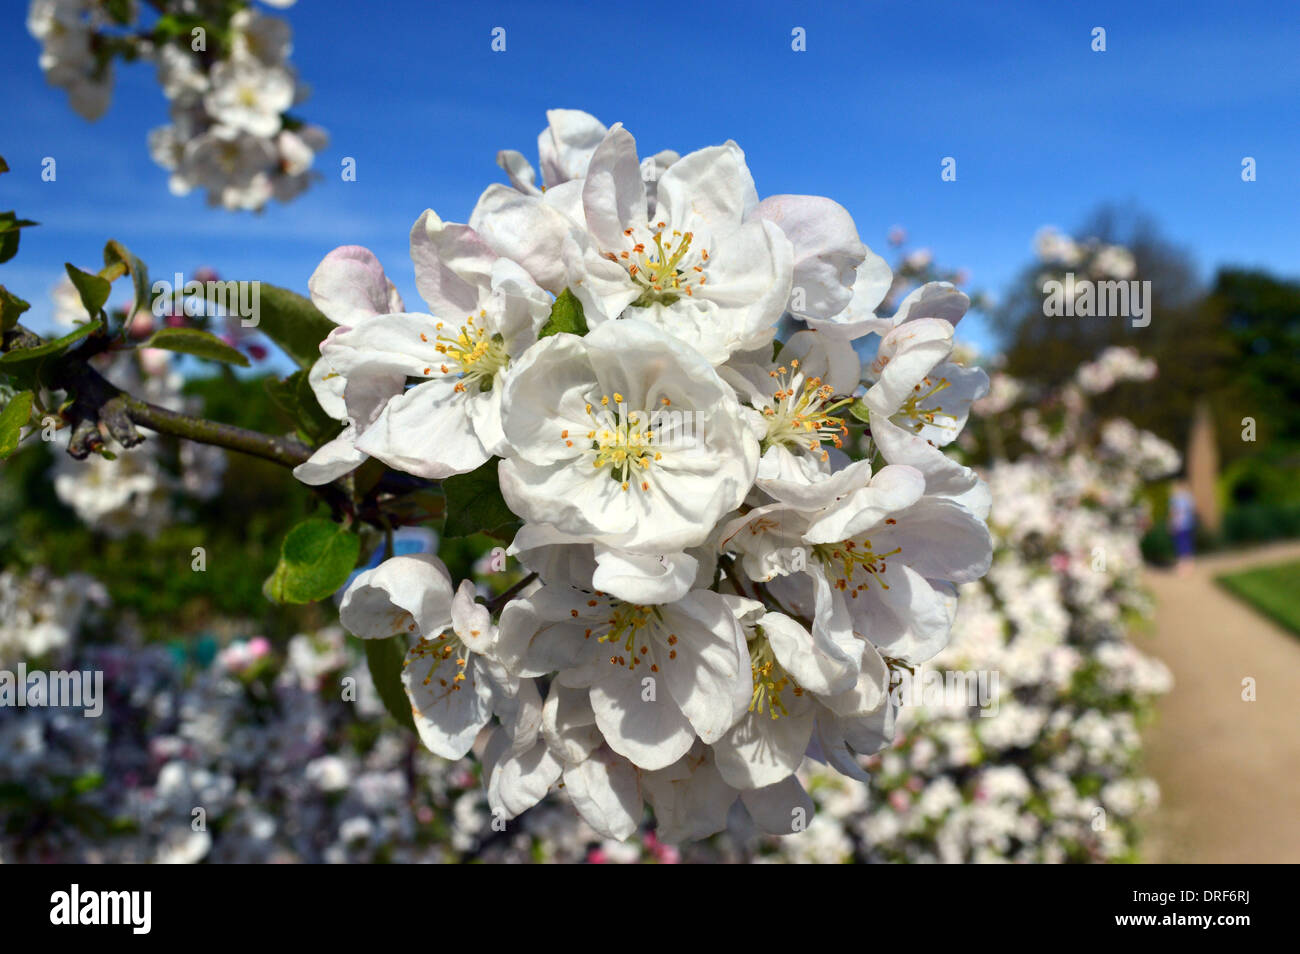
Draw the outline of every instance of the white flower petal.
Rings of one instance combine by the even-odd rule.
[[[637,772],[633,766],[603,747],[580,763],[567,767],[563,773],[565,791],[581,817],[602,836],[622,840],[630,836],[639,826],[643,812],[643,805]]]
[[[435,635],[450,625],[453,593],[450,575],[440,560],[426,553],[393,557],[357,576],[344,595],[340,608],[340,621],[348,631],[362,638],[386,638],[395,634],[417,632],[423,636]]]

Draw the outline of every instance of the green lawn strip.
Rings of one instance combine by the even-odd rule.
[[[1216,582],[1264,615],[1300,637],[1300,560],[1279,565],[1248,570],[1216,577]]]

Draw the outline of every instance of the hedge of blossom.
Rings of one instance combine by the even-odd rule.
[[[1146,514],[1139,492],[1144,481],[1170,475],[1180,464],[1173,448],[1122,419],[1091,423],[1085,396],[1123,380],[1148,380],[1155,369],[1129,349],[1109,349],[1057,395],[1035,395],[1033,408],[995,397],[1025,390],[995,374],[980,430],[1016,430],[1036,448],[1015,461],[997,461],[985,472],[993,495],[994,562],[986,579],[963,587],[951,644],[923,670],[998,673],[998,692],[974,708],[961,699],[924,699],[902,711],[896,743],[874,759],[870,795],[852,795],[833,779],[810,785],[820,812],[838,821],[826,838],[845,856],[867,861],[958,862],[1042,862],[1135,860],[1140,812],[1156,805],[1157,787],[1140,773],[1138,727],[1153,699],[1171,686],[1164,664],[1141,653],[1132,640],[1153,609],[1141,585],[1139,540]]]
[[[41,43],[40,65],[48,82],[65,90],[73,110],[88,120],[100,119],[110,104],[115,60],[151,62],[156,68],[158,82],[169,103],[170,122],[150,132],[148,144],[153,161],[170,172],[169,188],[177,196],[205,188],[209,204],[232,209],[261,209],[269,200],[289,201],[311,185],[314,156],[328,145],[325,131],[291,116],[290,110],[309,96],[288,60],[293,46],[288,22],[250,5],[219,0],[168,0],[147,5],[157,15],[146,25],[136,0],[31,0],[27,21],[28,32]],[[294,0],[282,0],[267,5],[284,8]]]

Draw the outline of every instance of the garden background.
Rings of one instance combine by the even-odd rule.
[[[927,3],[807,11],[794,4],[703,5],[650,24],[595,4],[354,4],[321,0],[275,12],[293,25],[293,62],[312,94],[294,112],[329,131],[305,193],[252,214],[208,207],[199,191],[175,197],[145,143],[168,109],[151,64],[117,64],[109,111],[90,124],[41,75],[38,43],[17,21],[0,38],[8,89],[0,205],[37,220],[1,277],[32,306],[23,324],[42,335],[65,330],[56,294],[67,261],[88,269],[115,238],[163,278],[200,272],[298,289],[332,247],[363,243],[378,255],[407,301],[418,299],[406,260],[409,224],[427,207],[463,222],[503,148],[531,154],[549,107],[577,108],[633,129],[647,153],[738,140],[763,192],[832,194],[851,211],[865,242],[895,266],[899,296],[921,280],[953,279],[977,302],[957,334],[995,383],[960,451],[994,486],[998,557],[989,580],[967,588],[952,648],[935,666],[1001,671],[1006,695],[996,717],[919,706],[865,789],[809,774],[819,812],[810,831],[778,841],[738,828],[701,845],[666,847],[648,829],[628,844],[605,843],[558,809],[503,834],[490,828],[472,763],[441,764],[393,722],[373,690],[360,646],[337,627],[334,604],[274,605],[263,594],[288,529],[320,505],[283,467],[246,456],[194,450],[160,437],[129,460],[72,462],[57,441],[27,440],[0,468],[0,663],[96,665],[110,674],[110,716],[90,726],[57,713],[0,711],[0,857],[4,860],[752,860],[971,861],[1298,860],[1300,844],[1292,810],[1300,781],[1300,544],[1300,452],[1300,187],[1294,178],[1298,11],[1270,3],[1091,4],[1087,10]],[[212,322],[250,360],[244,369],[184,356],[118,369],[176,407],[268,434],[294,428],[280,382],[295,366],[270,340]],[[1043,275],[1093,266],[1114,248],[1127,278],[1152,282],[1152,322],[1044,316]],[[452,574],[499,582],[483,534],[455,538],[433,520],[397,545],[418,550],[438,534]],[[1170,492],[1181,475],[1198,500],[1197,561],[1179,573],[1167,524]],[[192,829],[193,806],[206,806],[207,830]],[[383,541],[364,540],[363,564]],[[130,304],[118,285],[109,307]]]

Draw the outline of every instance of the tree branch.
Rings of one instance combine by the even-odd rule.
[[[531,583],[538,579],[538,573],[532,572],[502,593],[490,600],[487,604],[490,613],[494,615]]]
[[[123,393],[121,397],[127,414],[133,422],[158,432],[202,443],[215,445],[265,459],[289,467],[294,467],[311,457],[312,450],[294,436],[274,436],[222,423],[189,416],[160,407]]]
[[[307,460],[314,450],[293,435],[271,435],[166,409],[124,392],[88,363],[92,357],[109,349],[113,341],[102,333],[88,336],[80,346],[52,360],[41,376],[47,388],[68,393],[73,401],[62,414],[72,427],[67,453],[79,460],[102,448],[108,438],[128,449],[144,441],[136,425],[170,436],[232,450],[292,468]],[[351,475],[312,489],[321,495],[338,514],[344,512],[380,527],[392,524],[376,497],[384,493],[398,496],[416,491],[438,489],[438,482],[387,470],[361,495],[364,499],[357,502]],[[9,351],[39,346],[43,339],[20,327],[5,337]]]

